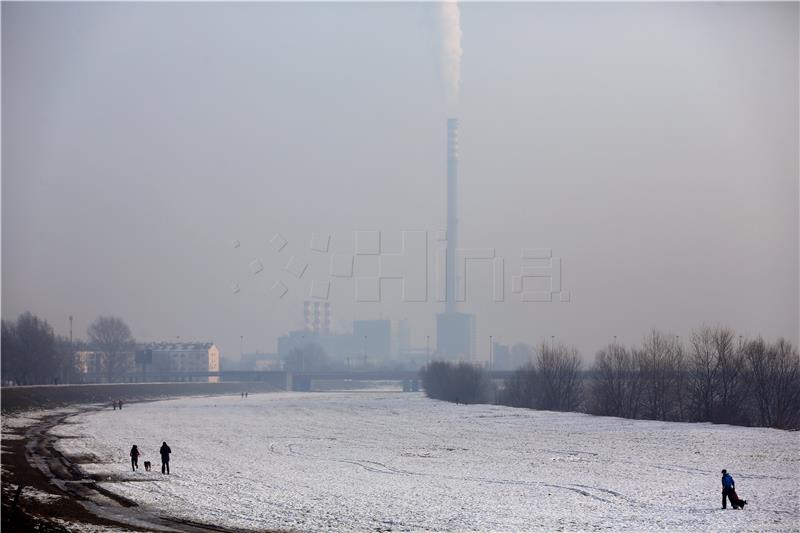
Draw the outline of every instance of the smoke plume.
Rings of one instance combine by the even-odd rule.
[[[462,33],[460,25],[460,13],[458,4],[456,0],[446,0],[440,3],[440,12],[443,40],[443,63],[446,87],[446,95],[448,107],[452,109],[458,106],[461,72],[461,58],[462,54],[461,41]]]

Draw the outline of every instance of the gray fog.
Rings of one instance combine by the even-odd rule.
[[[725,324],[743,335],[798,340],[798,118],[798,3],[788,3],[460,4],[461,56],[458,102],[448,97],[448,68],[439,6],[428,3],[213,3],[3,3],[2,12],[2,317],[10,320],[28,309],[49,321],[58,333],[67,334],[71,314],[77,338],[98,315],[120,315],[139,341],[190,339],[217,342],[223,356],[237,358],[240,350],[274,352],[276,337],[303,325],[302,305],[313,282],[331,281],[328,300],[341,330],[355,319],[407,317],[415,347],[436,334],[434,268],[437,232],[445,228],[446,118],[456,115],[460,122],[459,247],[493,249],[504,261],[504,299],[493,300],[488,263],[469,265],[464,311],[476,314],[478,358],[485,359],[489,335],[506,344],[556,339],[578,346],[587,358],[614,336],[627,344],[637,343],[653,326],[683,337],[702,324]],[[428,302],[403,302],[399,282],[384,282],[381,303],[355,302],[355,278],[329,277],[331,256],[353,254],[355,231],[381,231],[383,251],[399,251],[401,230],[428,231]],[[523,248],[548,248],[562,263],[562,285],[570,301],[522,302],[512,288]],[[292,255],[309,265],[300,279],[283,270]],[[355,275],[377,271],[375,257],[356,257]],[[311,250],[311,235],[329,237],[328,252]],[[288,242],[279,252],[269,242],[277,233]],[[277,281],[287,286],[282,298],[272,288]]]

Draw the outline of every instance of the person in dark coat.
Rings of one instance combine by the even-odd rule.
[[[160,451],[161,461],[162,465],[161,468],[162,474],[169,474],[169,463],[171,451],[170,447],[168,446],[166,442],[163,442]]]
[[[133,472],[134,471],[139,468],[138,467],[138,459],[140,455],[140,453],[137,447],[137,445],[133,445],[130,452],[131,462]]]
[[[747,502],[738,498],[735,489],[735,482],[732,476],[724,469],[721,471],[722,475],[722,508],[726,510],[726,498],[729,500],[733,509],[743,509]]]

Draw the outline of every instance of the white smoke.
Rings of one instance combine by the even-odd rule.
[[[461,75],[461,64],[462,50],[461,45],[462,31],[460,25],[460,13],[458,4],[456,0],[445,0],[439,4],[443,38],[443,63],[447,95],[447,104],[451,109],[457,106],[459,98]]]

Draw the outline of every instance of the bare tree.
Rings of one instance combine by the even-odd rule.
[[[539,348],[535,364],[529,363],[515,371],[505,382],[497,401],[505,405],[528,408],[573,411],[581,409],[597,414],[635,418],[647,418],[668,421],[708,421],[747,425],[753,424],[784,429],[800,429],[800,353],[783,338],[770,345],[760,338],[743,344],[735,341],[735,334],[730,328],[702,326],[691,334],[688,353],[677,336],[654,330],[644,339],[640,347],[629,350],[614,343],[598,352],[591,373],[589,393],[584,401],[580,358],[576,349],[544,343]],[[484,379],[475,374],[479,369],[441,362],[426,366],[423,372],[423,383],[429,397],[469,402],[487,396],[480,392],[472,396],[467,392],[491,389],[483,386]]]
[[[532,362],[528,362],[526,365],[514,371],[512,375],[506,379],[500,397],[500,404],[516,407],[536,408],[536,389],[538,382],[537,370]]]
[[[761,338],[748,342],[744,349],[747,366],[747,376],[754,402],[759,425],[786,429],[800,427],[800,358],[796,349],[783,339],[779,339],[774,345],[768,345]]]
[[[55,345],[55,336],[51,327],[47,322],[29,312],[25,312],[19,316],[15,322],[3,321],[2,328],[2,363],[3,381],[9,381],[19,384],[38,384],[53,383],[57,381],[59,363],[56,356]]]
[[[583,398],[583,391],[581,371],[582,362],[576,347],[569,348],[563,345],[553,346],[542,343],[537,358],[537,374],[538,380],[536,393],[537,397],[537,407],[543,409],[565,411],[575,411],[581,405]]]
[[[691,349],[688,363],[689,375],[689,389],[693,410],[693,419],[701,421],[709,421],[713,420],[717,403],[715,396],[715,387],[717,383],[717,376],[719,369],[719,362],[714,345],[714,333],[712,329],[704,326],[692,333],[690,340]]]
[[[641,386],[638,365],[631,352],[621,345],[613,343],[597,353],[593,369],[592,394],[592,410],[597,414],[630,418],[638,418],[641,400]]]
[[[688,420],[689,410],[689,404],[687,391],[688,387],[687,358],[685,349],[679,337],[675,336],[674,340],[671,364],[671,380],[670,399],[674,406],[674,420],[683,421]]]
[[[18,372],[19,360],[16,353],[16,331],[15,324],[9,320],[2,320],[2,333],[0,336],[2,345],[0,349],[0,362],[3,385],[18,383]]]
[[[133,348],[135,342],[128,327],[122,319],[112,316],[100,316],[87,328],[87,335],[91,341],[103,355],[103,366],[106,372],[108,381],[111,382],[129,368],[129,362],[123,353]]]
[[[712,338],[714,351],[718,366],[715,383],[715,399],[716,407],[712,421],[723,423],[735,423],[742,418],[743,414],[742,406],[746,389],[742,381],[745,364],[743,352],[740,347],[736,345],[734,332],[726,328],[718,327],[713,332]]]
[[[773,407],[772,411],[773,419],[773,427],[784,429],[800,429],[800,356],[797,350],[787,341],[781,338],[773,346],[774,359],[772,361],[772,381]]]
[[[661,420],[683,420],[685,384],[685,359],[683,349],[675,336],[654,330],[644,339],[641,350],[633,352],[640,370],[642,382],[643,416],[647,418]]]

